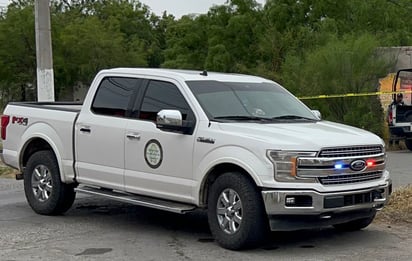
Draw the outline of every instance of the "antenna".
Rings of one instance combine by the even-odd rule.
[[[208,74],[206,70],[204,70],[204,71],[199,74],[203,76],[208,76]]]

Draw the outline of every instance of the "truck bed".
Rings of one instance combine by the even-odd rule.
[[[64,102],[16,102],[14,103],[9,103],[5,109],[4,114],[10,116],[10,121],[6,129],[6,138],[3,142],[3,156],[6,162],[11,166],[22,171],[19,161],[20,157],[19,152],[28,145],[22,142],[30,143],[34,140],[33,135],[37,135],[37,139],[41,138],[45,141],[50,144],[52,148],[61,160],[60,165],[64,177],[74,177],[73,165],[74,159],[74,136],[74,125],[82,106],[82,103]]]

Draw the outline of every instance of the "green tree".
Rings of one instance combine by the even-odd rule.
[[[385,76],[389,69],[393,65],[384,60],[379,52],[377,39],[373,35],[366,34],[361,36],[355,35],[347,35],[342,38],[332,36],[326,45],[320,47],[308,53],[303,60],[298,57],[293,56],[287,57],[286,61],[283,67],[283,83],[298,96],[308,96],[322,94],[332,94],[353,93],[372,92],[376,91],[379,77]],[[345,98],[328,99],[309,101],[307,102],[309,106],[321,109],[325,118],[363,128],[367,128],[378,134],[382,134],[382,109],[379,101],[376,96],[367,96],[369,97]]]
[[[373,91],[378,78],[387,68],[379,57],[378,46],[412,45],[412,28],[410,24],[411,0],[370,0],[366,1],[350,0],[267,0],[263,8],[254,0],[228,0],[225,4],[211,7],[207,14],[183,16],[180,20],[166,13],[159,17],[150,12],[149,7],[136,0],[53,0],[51,10],[56,94],[70,89],[77,83],[88,84],[99,69],[124,66],[140,67],[145,66],[212,70],[230,72],[252,73],[276,80],[284,84],[297,95],[323,94]],[[3,101],[28,99],[27,86],[35,86],[35,54],[33,0],[13,0],[7,11],[0,16],[0,94]],[[382,116],[376,98],[366,98],[307,101],[310,105],[321,109],[326,118],[359,126],[367,126],[377,133],[381,130],[374,125]]]
[[[151,15],[148,11],[148,8],[137,1],[113,0],[103,0],[92,2],[72,1],[72,4],[57,2],[53,11],[53,39],[56,87],[71,90],[76,83],[89,84],[98,71],[105,68],[118,67],[147,67],[156,44],[150,19]]]
[[[169,68],[198,69],[203,70],[207,52],[207,33],[205,24],[206,18],[203,14],[199,16],[184,16],[179,20],[170,23],[166,34],[166,41],[167,47],[164,52],[165,60],[162,66]]]
[[[0,85],[2,105],[10,101],[25,100],[30,98],[26,92],[27,88],[35,85],[36,64],[34,22],[34,7],[32,1],[16,1],[9,5],[7,10],[0,18]]]

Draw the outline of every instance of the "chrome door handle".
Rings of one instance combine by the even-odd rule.
[[[133,133],[129,133],[127,135],[126,133],[126,137],[129,139],[134,140],[140,140],[141,137],[140,134]]]

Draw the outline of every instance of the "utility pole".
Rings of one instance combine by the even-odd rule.
[[[50,13],[49,0],[35,0],[35,21],[36,43],[36,50],[37,72],[37,101],[54,101],[54,80],[53,65],[52,56],[51,33]]]

